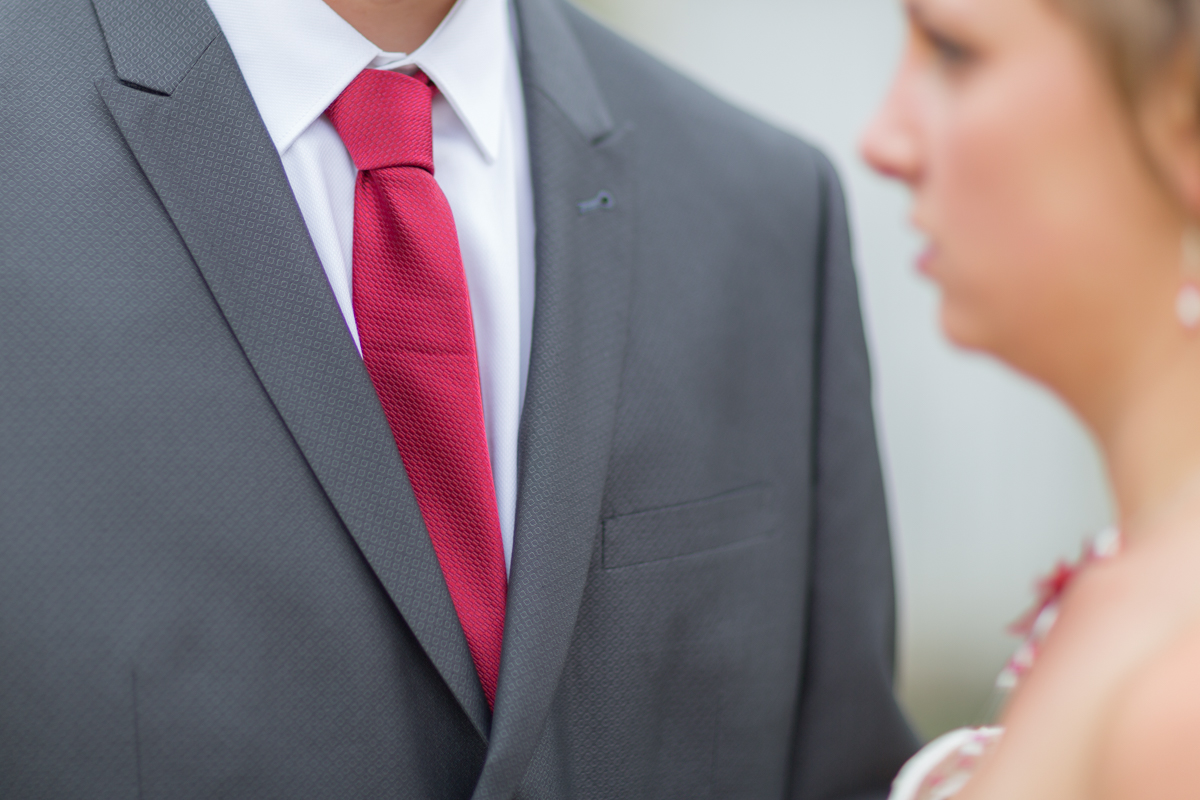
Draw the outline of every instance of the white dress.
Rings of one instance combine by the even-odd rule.
[[[894,780],[888,800],[949,800],[964,788],[983,760],[999,744],[1004,729],[995,725],[955,729],[931,741],[907,762]],[[1033,610],[1013,627],[1026,637],[997,680],[997,691],[1006,695],[1032,666],[1041,645],[1057,618],[1061,596],[1073,577],[1091,561],[1112,556],[1119,550],[1120,538],[1116,529],[1109,528],[1096,536],[1085,546],[1083,555],[1076,565],[1060,564],[1053,574],[1039,584],[1040,597]]]

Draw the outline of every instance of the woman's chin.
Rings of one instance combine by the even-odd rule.
[[[968,351],[989,353],[993,352],[993,337],[988,335],[988,329],[977,316],[948,303],[943,299],[940,312],[940,325],[943,335],[952,345]]]

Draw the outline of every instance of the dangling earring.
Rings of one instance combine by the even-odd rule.
[[[1193,330],[1200,326],[1200,228],[1189,222],[1182,237],[1181,258],[1184,281],[1176,297],[1175,310],[1180,323],[1188,330]]]

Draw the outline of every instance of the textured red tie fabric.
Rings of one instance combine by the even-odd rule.
[[[433,176],[431,104],[435,90],[422,73],[414,76],[369,69],[358,75],[326,111],[357,168],[353,231],[352,276],[353,305],[364,361],[384,409],[441,566],[489,705],[494,705],[502,642],[507,584],[499,520],[485,432],[471,308],[451,209]]]

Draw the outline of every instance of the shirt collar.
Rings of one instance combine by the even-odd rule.
[[[433,34],[412,54],[383,53],[321,0],[207,0],[236,59],[272,141],[282,155],[361,71],[370,67],[394,69],[417,67],[427,74],[456,113],[489,163],[499,152],[504,115],[503,103],[506,72],[516,60],[507,57],[514,48],[507,0],[459,0]]]

